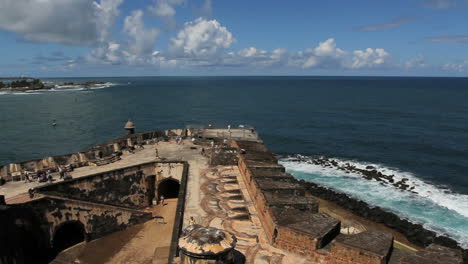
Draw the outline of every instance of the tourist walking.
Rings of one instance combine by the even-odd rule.
[[[165,198],[162,194],[160,197],[160,202],[162,206],[164,206],[164,202]]]
[[[25,171],[24,177],[25,175],[25,179],[24,183],[28,183],[31,182],[30,177],[29,178],[30,172],[29,171]]]
[[[65,174],[65,171],[61,165],[59,168],[59,171],[60,179],[63,179]]]
[[[46,176],[47,181],[50,183],[52,183],[53,179],[52,174],[51,176],[51,172],[52,171],[48,170]]]

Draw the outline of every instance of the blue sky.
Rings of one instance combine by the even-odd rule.
[[[468,0],[402,0],[386,1],[380,0],[330,1],[288,1],[166,0],[1,0],[0,5],[0,42],[2,46],[2,60],[0,64],[0,76],[28,75],[33,76],[99,76],[184,75],[333,75],[468,76]]]

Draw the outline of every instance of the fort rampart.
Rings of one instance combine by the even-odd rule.
[[[303,184],[294,179],[292,175],[285,173],[285,168],[278,163],[274,155],[261,143],[249,141],[238,141],[232,140],[229,145],[239,149],[238,165],[254,203],[268,240],[273,246],[302,255],[317,263],[348,264],[352,263],[373,264],[383,264],[388,262],[393,248],[393,234],[381,231],[366,231],[352,235],[340,234],[340,221],[325,214],[319,213],[318,202],[311,198]],[[448,248],[440,247],[457,262],[454,263],[461,263],[460,253]],[[420,252],[427,252],[426,255],[431,255],[432,246]]]
[[[57,171],[59,166],[65,166],[75,168],[90,165],[104,165],[114,161],[122,151],[128,151],[146,143],[148,141],[155,140],[163,136],[163,133],[159,131],[152,131],[138,134],[131,134],[115,140],[110,141],[104,144],[94,146],[83,151],[75,153],[61,155],[26,161],[0,165],[0,178],[1,178],[7,181],[16,180],[21,180],[26,170],[32,172],[51,170],[52,172]]]

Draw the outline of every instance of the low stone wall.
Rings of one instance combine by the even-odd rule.
[[[36,188],[35,192],[49,195],[53,195],[80,200],[111,205],[120,206],[131,208],[139,208],[148,206],[148,192],[155,190],[147,187],[146,178],[151,175],[155,175],[155,163],[151,162],[143,164],[96,174],[74,179],[68,181],[51,184]]]
[[[174,221],[174,226],[172,234],[172,237],[168,259],[168,263],[173,264],[174,260],[178,253],[178,240],[182,233],[184,214],[185,209],[186,197],[188,177],[189,166],[188,162],[183,162],[183,170],[180,183],[179,194],[177,203],[176,214]]]
[[[19,171],[11,171],[9,167],[11,164],[0,165],[0,177],[8,181],[13,180],[11,176],[15,173],[21,173],[25,170],[31,171],[44,170],[50,170],[55,171],[59,165],[72,165],[76,167],[86,166],[88,161],[97,159],[99,157],[109,157],[118,152],[122,149],[130,148],[129,143],[132,145],[143,145],[148,141],[157,139],[163,137],[162,132],[158,131],[151,131],[142,133],[129,135],[92,147],[80,152],[49,157],[42,159],[38,159],[20,162],[16,163]],[[118,146],[119,151],[114,148]]]
[[[53,245],[54,234],[62,224],[73,222],[78,222],[84,225],[85,232],[85,236],[87,240],[92,240],[113,232],[123,230],[129,226],[147,221],[152,217],[151,213],[132,210],[124,208],[68,199],[60,197],[49,197],[45,196],[38,199],[22,204],[6,205],[0,205],[0,263],[47,263],[56,255],[52,249]]]
[[[51,242],[55,232],[61,224],[70,221],[78,221],[84,225],[86,233],[87,240],[92,240],[117,231],[123,230],[129,226],[150,220],[152,217],[151,213],[144,212],[115,206],[111,206],[102,204],[76,200],[68,199],[60,197],[49,197],[47,196],[42,199],[37,200],[21,205],[26,208],[30,208],[37,215],[42,219],[42,228],[46,228]]]
[[[387,250],[392,247],[393,241],[393,237],[390,233],[379,231],[366,231],[361,233],[353,235],[345,235],[341,234],[334,240],[331,248],[332,258],[330,263],[337,264],[359,263],[362,264],[372,264],[377,263],[384,264],[388,262],[390,257],[391,251]]]

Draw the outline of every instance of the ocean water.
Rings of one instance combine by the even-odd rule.
[[[399,178],[408,178],[418,195],[363,179],[359,175],[347,174],[329,168],[325,169],[305,162],[294,162],[286,158],[281,161],[292,174],[299,178],[312,181],[340,190],[367,202],[387,209],[438,232],[453,237],[468,248],[468,78],[312,77],[140,77],[136,78],[47,79],[52,83],[98,80],[108,83],[87,89],[77,86],[57,88],[51,91],[37,91],[29,93],[0,92],[0,164],[73,152],[124,135],[123,127],[128,118],[135,121],[138,131],[183,127],[187,124],[249,124],[255,126],[267,146],[273,151],[280,154],[320,155],[365,167],[370,164]],[[54,119],[58,124],[55,128],[50,125]]]

